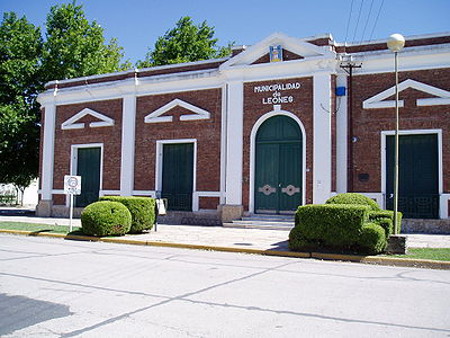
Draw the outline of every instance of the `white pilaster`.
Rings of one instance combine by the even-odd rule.
[[[348,91],[345,96],[336,97],[337,102],[336,103],[337,110],[336,115],[336,156],[337,154],[336,163],[336,193],[343,193],[347,192],[347,165],[348,147],[347,143],[348,137],[348,125],[347,123],[348,117],[347,97]],[[342,74],[337,77],[337,87],[347,87],[347,75]]]
[[[331,78],[329,74],[320,74],[314,75],[313,82],[313,100],[314,118],[313,122],[314,126],[314,131],[313,174],[313,204],[319,204],[323,203],[331,196],[332,165],[331,167],[332,151],[331,120],[332,109],[331,106]]]
[[[134,182],[134,171],[135,149],[135,139],[136,99],[135,95],[128,95],[123,98],[122,125],[122,135],[121,158],[121,170],[120,193],[123,196],[130,196],[133,194]]]
[[[242,177],[243,155],[243,81],[234,81],[227,84],[227,105],[228,109],[227,114],[227,131],[226,166],[226,205],[242,205]]]
[[[42,166],[42,175],[41,179],[42,185],[42,200],[52,200],[53,179],[54,159],[55,128],[56,110],[56,105],[53,103],[49,103],[44,106],[45,110],[44,121],[43,149]]]

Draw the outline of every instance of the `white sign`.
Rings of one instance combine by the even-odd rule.
[[[81,194],[81,176],[77,176],[65,175],[64,178],[64,194],[79,195]]]
[[[281,91],[296,90],[301,88],[301,84],[298,82],[294,82],[290,83],[276,83],[268,85],[258,86],[254,86],[254,92],[257,93],[272,92],[272,96],[268,97],[262,98],[262,104],[267,105],[286,103],[291,103],[294,101],[294,97],[290,95],[282,95]]]

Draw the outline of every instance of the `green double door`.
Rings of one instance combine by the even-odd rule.
[[[100,187],[100,177],[101,155],[101,147],[93,147],[91,148],[77,148],[77,158],[76,175],[81,177],[81,195],[75,197],[75,207],[84,207],[98,200]]]
[[[168,210],[181,211],[192,211],[193,177],[193,167],[194,143],[181,143],[179,144],[163,144],[163,163],[162,186],[162,198],[166,198],[168,201]]]
[[[255,175],[255,189],[254,193],[255,207],[255,213],[278,214],[292,214],[302,202],[303,187],[302,186],[302,138],[300,129],[297,123],[292,119],[286,116],[275,116],[265,121],[259,129],[256,138]]]
[[[403,218],[439,218],[439,192],[438,169],[438,140],[436,134],[422,134],[418,135],[399,135],[399,187],[398,208],[403,214]],[[394,165],[395,140],[395,136],[388,136],[386,142],[386,193],[386,205],[387,209],[393,210]]]

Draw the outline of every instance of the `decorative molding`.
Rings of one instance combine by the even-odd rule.
[[[450,105],[450,91],[445,90],[420,82],[410,79],[409,79],[399,83],[398,88],[399,92],[410,88],[432,95],[436,96],[436,98],[429,98],[417,99],[417,106]],[[374,96],[363,101],[363,109],[395,108],[395,100],[384,100],[394,95],[395,95],[395,85]],[[404,100],[398,100],[399,108],[404,106]]]
[[[180,121],[187,121],[204,120],[210,118],[210,112],[186,102],[180,99],[175,99],[151,113],[144,117],[144,123],[156,123],[173,122],[173,116],[161,116],[176,107],[181,107],[189,111],[191,114],[184,114],[180,116]]]
[[[98,127],[102,127],[113,126],[115,122],[113,119],[108,117],[89,108],[85,108],[61,124],[61,129],[64,130],[81,129],[85,128],[85,123],[75,123],[78,121],[85,117],[85,116],[90,115],[100,120],[101,121],[93,122],[89,123],[89,127],[94,128]]]

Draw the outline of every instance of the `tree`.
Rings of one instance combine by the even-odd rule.
[[[120,64],[123,54],[123,48],[118,46],[116,39],[111,39],[108,44],[105,43],[104,32],[103,28],[95,21],[91,23],[87,20],[81,5],[77,5],[75,1],[68,4],[56,5],[52,7],[47,17],[46,26],[46,41],[44,45],[43,64],[43,69],[47,75],[47,80],[58,80],[91,75],[107,73],[131,68],[131,63]]]
[[[14,12],[5,13],[0,28],[0,164],[0,182],[14,184],[23,193],[24,189],[30,184],[31,180],[37,177],[38,169],[39,145],[39,106],[36,100],[38,90],[42,89],[42,80],[40,76],[40,59],[42,51],[42,40],[40,30],[27,21],[26,17],[18,18]]]
[[[155,44],[154,51],[150,50],[146,55],[145,60],[136,62],[137,68],[142,68],[168,64],[182,63],[222,57],[229,55],[231,52],[230,44],[228,47],[218,47],[217,44],[218,39],[214,38],[215,33],[214,28],[207,25],[206,20],[199,25],[195,25],[190,17],[186,16],[181,18],[176,24],[175,28],[169,30],[162,36],[158,38]]]

